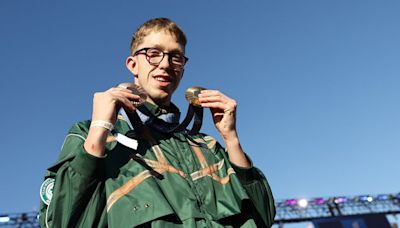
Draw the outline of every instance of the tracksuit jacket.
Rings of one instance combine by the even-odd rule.
[[[230,163],[227,152],[213,137],[200,133],[192,135],[182,132],[165,134],[148,127],[140,134],[131,129],[125,119],[120,116],[107,140],[104,158],[95,157],[86,152],[83,145],[90,126],[90,121],[79,122],[72,127],[67,135],[57,162],[46,170],[45,181],[52,184],[52,189],[47,189],[47,201],[42,200],[40,210],[40,223],[42,227],[188,227],[271,227],[275,214],[275,207],[271,190],[263,173],[255,167],[249,168],[242,168]],[[155,106],[151,111],[156,115],[161,114]],[[125,140],[116,140],[121,137]]]

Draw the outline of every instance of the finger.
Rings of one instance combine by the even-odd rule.
[[[140,96],[136,94],[134,94],[129,90],[112,90],[108,93],[111,93],[109,94],[113,96],[117,96],[121,97],[119,96],[125,97],[131,100],[138,101],[140,101]]]
[[[119,108],[122,107],[126,109],[131,111],[135,111],[136,109],[136,107],[135,107],[133,102],[126,97],[122,96],[116,96],[118,95],[114,96],[114,100],[117,104],[117,105]]]
[[[145,101],[147,97],[147,93],[140,87],[136,86],[132,87],[133,86],[129,87],[123,84],[127,84],[128,83],[123,83],[118,86],[113,88],[111,91],[119,91],[131,93],[139,96],[142,100],[139,102],[143,102]]]
[[[134,111],[136,110],[136,106],[144,102],[139,95],[134,94],[129,90],[127,90],[123,88],[117,88],[115,87],[110,89],[106,92],[111,100],[112,103],[115,103],[117,109],[121,107],[123,107],[127,109],[127,111]]]
[[[228,102],[234,102],[234,100],[233,99],[229,97],[217,90],[202,90],[200,94],[199,95],[199,99],[203,98],[207,99],[209,98],[213,100],[215,100],[219,98],[221,101]],[[202,92],[205,91],[204,93]]]
[[[209,102],[205,103],[201,103],[201,106],[204,108],[208,108],[219,109],[222,113],[223,111],[224,110],[230,108],[229,106],[221,102]]]
[[[218,94],[217,96],[213,96],[207,97],[199,98],[199,100],[201,104],[212,103],[221,103],[221,105],[223,105],[226,110],[226,108],[235,109],[237,105],[237,104],[235,100],[219,96]]]
[[[201,90],[200,94],[199,95],[201,94],[206,95],[215,95],[222,94],[220,91],[216,90]]]
[[[127,89],[128,88],[133,85],[131,84],[133,83],[129,83],[125,82],[127,83],[122,83],[117,86],[118,87]]]
[[[226,103],[229,101],[226,98],[222,97],[219,95],[209,95],[211,96],[207,96],[199,97],[199,101],[202,102],[219,102]]]
[[[127,87],[117,86],[119,87],[113,87],[106,91],[109,92],[120,91],[124,92],[133,93],[132,90]]]

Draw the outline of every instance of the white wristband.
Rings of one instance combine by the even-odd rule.
[[[110,131],[114,128],[113,124],[109,122],[101,120],[96,120],[91,122],[90,128],[95,127],[101,127],[106,129]]]

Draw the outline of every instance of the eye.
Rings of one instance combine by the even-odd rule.
[[[162,56],[163,55],[162,51],[161,51],[157,49],[148,49],[147,54],[150,58],[151,57]]]
[[[173,62],[180,63],[184,62],[184,56],[181,54],[172,54],[171,57]]]

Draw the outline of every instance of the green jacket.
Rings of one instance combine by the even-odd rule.
[[[183,133],[175,133],[168,135],[147,129],[145,134],[135,137],[139,145],[135,150],[119,143],[111,133],[107,140],[106,156],[102,158],[94,157],[84,150],[83,146],[91,121],[79,122],[71,128],[65,140],[58,162],[47,170],[45,177],[46,186],[41,186],[42,196],[40,211],[40,223],[42,227],[237,227],[268,227],[272,225],[275,214],[274,202],[271,190],[261,171],[254,167],[247,169],[240,168],[229,162],[228,154],[216,140],[209,136],[200,134],[190,136]],[[115,131],[123,134],[132,133],[127,123],[120,118],[115,125]]]

